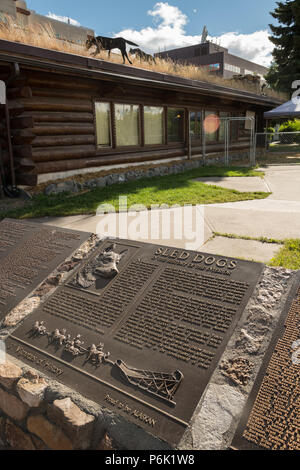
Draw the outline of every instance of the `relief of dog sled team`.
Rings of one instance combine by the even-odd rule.
[[[133,54],[141,60],[156,63],[154,57],[150,54],[145,53],[140,49],[138,45],[130,41],[120,37],[118,38],[111,38],[100,36],[95,37],[90,37],[86,42],[86,48],[89,49],[94,46],[96,46],[96,51],[92,54],[95,56],[101,52],[101,50],[108,50],[108,57],[110,57],[111,49],[119,49],[122,55],[123,59],[123,64],[125,64],[126,57],[128,61],[131,65],[132,63],[128,56],[126,49],[126,44],[137,47],[134,50],[132,47],[128,53]]]
[[[109,361],[110,352],[104,352],[104,344],[100,342],[98,345],[93,344],[85,349],[84,343],[80,334],[78,334],[73,339],[69,333],[68,335],[66,329],[61,329],[56,328],[53,332],[48,332],[46,327],[43,321],[37,321],[32,325],[31,332],[34,337],[39,336],[45,336],[48,338],[49,344],[54,344],[57,349],[64,346],[64,351],[70,353],[74,357],[81,355],[86,355],[86,362],[90,361],[96,366]]]

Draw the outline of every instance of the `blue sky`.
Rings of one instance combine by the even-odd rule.
[[[268,40],[268,24],[275,21],[269,13],[276,7],[276,0],[171,0],[158,2],[154,0],[88,0],[84,1],[64,0],[27,0],[27,7],[43,15],[51,14],[62,17],[69,17],[77,21],[82,25],[94,29],[95,33],[104,36],[117,36],[121,35],[138,43],[144,50],[151,52],[198,43],[205,23],[211,38],[218,38],[222,45],[229,48],[231,52],[266,65],[271,62],[271,52],[273,47]]]

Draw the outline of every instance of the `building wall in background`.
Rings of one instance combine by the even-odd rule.
[[[13,0],[1,0],[0,5],[0,12],[8,14],[12,16],[16,16],[16,2]]]
[[[227,49],[211,42],[196,45],[157,53],[156,55],[165,58],[169,58],[174,61],[193,65],[205,68],[205,69],[218,74],[224,78],[231,78],[235,75],[240,74],[244,75],[249,74],[256,74],[261,76],[261,78],[268,72],[267,68],[229,53]]]
[[[0,0],[0,19],[2,14],[11,16],[16,19],[19,24],[23,27],[40,24],[45,26],[49,24],[57,39],[65,40],[76,43],[84,43],[88,36],[94,36],[95,34],[92,29],[70,24],[60,21],[38,14],[33,10],[28,10],[26,1],[22,0]]]

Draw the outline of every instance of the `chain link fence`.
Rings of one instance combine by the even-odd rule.
[[[261,154],[266,154],[271,153],[275,154],[284,153],[294,153],[292,154],[300,153],[300,132],[270,132],[268,133],[256,133],[255,136],[254,149],[255,147],[255,158]]]
[[[246,139],[244,140],[245,144],[245,148],[238,153],[245,155],[241,158],[247,158],[250,165],[253,166],[255,165],[255,117],[226,117],[224,118],[219,118],[220,126],[222,125],[224,129],[224,163],[227,167],[234,163],[235,161],[232,155],[235,152],[239,150],[238,147],[235,147],[231,137],[231,126],[233,123],[242,124],[247,133]],[[206,161],[207,145],[206,138],[206,134],[204,126],[204,122],[202,120],[202,153],[204,161]]]
[[[254,152],[255,146],[255,117],[230,117],[225,119],[225,166],[230,166],[230,127],[231,123],[236,122],[240,122],[245,124],[245,128],[249,131],[249,146],[248,148],[249,162],[251,166],[255,166],[255,150]]]

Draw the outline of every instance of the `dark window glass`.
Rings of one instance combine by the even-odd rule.
[[[236,120],[232,120],[234,121],[231,121],[230,129],[231,135],[231,141],[233,141],[233,142],[238,140],[239,133],[240,121]],[[237,117],[236,115],[235,117]]]
[[[184,140],[184,110],[182,109],[172,108],[168,108],[167,117],[168,139],[169,142],[183,142]]]
[[[222,112],[221,111],[219,115],[220,119],[219,136],[219,141],[221,142],[225,142],[226,123],[226,119],[224,118],[230,117],[230,113]],[[229,135],[230,133],[230,123],[229,125]]]
[[[218,131],[220,123],[219,117],[215,112],[211,111],[205,111],[204,129],[205,131],[205,141],[208,143],[217,141],[218,135]]]
[[[191,140],[194,141],[199,141],[201,140],[202,132],[202,119],[201,115],[202,115],[201,111],[194,111],[190,112],[190,130]]]

